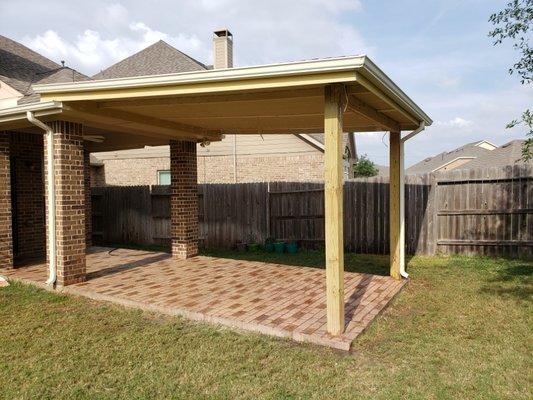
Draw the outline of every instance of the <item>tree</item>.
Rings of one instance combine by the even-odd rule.
[[[379,172],[375,165],[365,154],[360,157],[353,167],[354,171],[354,177],[369,177],[376,176]]]
[[[495,39],[494,45],[500,44],[507,39],[514,41],[513,46],[520,54],[520,58],[509,70],[510,74],[516,73],[520,78],[522,85],[529,85],[533,80],[533,50],[530,45],[530,31],[533,31],[533,0],[512,0],[507,5],[505,9],[490,16],[489,21],[495,25],[495,29],[489,32],[489,36]],[[526,137],[522,150],[522,158],[527,161],[533,158],[533,113],[527,108],[519,118],[515,119],[508,124],[505,128],[509,129],[519,125],[523,125],[527,128]]]

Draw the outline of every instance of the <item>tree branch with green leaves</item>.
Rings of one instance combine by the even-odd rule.
[[[520,56],[519,60],[512,65],[509,69],[510,74],[517,74],[520,78],[521,84],[528,85],[533,81],[533,50],[530,45],[531,33],[533,30],[533,0],[512,0],[506,5],[505,9],[490,16],[489,20],[496,28],[489,32],[489,36],[494,38],[494,45],[499,45],[505,40],[509,40],[513,41],[513,48],[519,52]],[[530,110],[526,109],[519,118],[516,118],[507,125],[508,129],[521,125],[526,126],[526,139],[522,149],[522,158],[526,161],[533,159],[533,116]]]

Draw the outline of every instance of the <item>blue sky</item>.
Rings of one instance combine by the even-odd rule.
[[[32,0],[0,0],[0,33],[19,41],[57,61],[62,60],[84,73],[91,74],[161,39],[206,63],[211,62],[211,31],[222,26],[228,27],[235,35],[235,56],[237,66],[313,58],[366,53],[436,121],[427,131],[408,142],[406,151],[407,165],[443,151],[452,149],[468,142],[485,139],[501,144],[513,139],[523,137],[524,129],[506,130],[504,125],[533,103],[533,89],[521,86],[516,76],[509,76],[507,70],[518,57],[509,43],[495,48],[487,34],[491,27],[488,21],[490,14],[505,7],[506,1],[488,0],[391,1],[313,0],[300,1],[198,0],[119,1],[97,0],[88,1]],[[388,164],[387,149],[382,140],[383,133],[358,134],[358,149],[380,164]]]

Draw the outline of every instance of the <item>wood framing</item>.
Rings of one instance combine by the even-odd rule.
[[[359,99],[354,96],[349,96],[348,105],[349,110],[377,123],[384,128],[389,130],[400,131],[400,124],[391,118],[386,115],[379,112]]]
[[[327,311],[327,332],[333,335],[340,335],[344,330],[344,266],[343,243],[343,173],[342,169],[343,161],[342,141],[343,137],[343,101],[345,94],[343,85],[333,84],[325,87],[324,122],[325,154],[324,162],[325,176],[325,227]]]
[[[400,246],[401,238],[400,217],[401,177],[400,169],[401,165],[401,137],[400,132],[391,131],[389,143],[390,157],[390,213],[389,211],[390,219],[389,225],[390,233],[390,275],[396,279],[401,279],[400,270],[400,257],[401,259]]]
[[[88,120],[95,120],[103,122],[110,122],[117,121],[121,123],[129,123],[134,124],[133,128],[137,127],[149,131],[172,138],[179,138],[180,134],[184,136],[201,140],[207,140],[214,141],[221,140],[221,133],[209,131],[203,128],[138,114],[126,111],[110,109],[99,109],[95,107],[77,105],[75,106],[69,106],[70,113],[84,117],[89,117]]]
[[[309,73],[297,78],[290,76],[275,76],[228,80],[224,81],[208,81],[200,83],[189,83],[169,84],[156,86],[130,87],[113,87],[80,93],[72,92],[56,93],[40,92],[42,101],[74,101],[97,100],[127,99],[165,96],[178,96],[222,93],[236,91],[281,89],[304,86],[319,86],[333,82],[338,83],[355,82],[355,71],[330,71],[321,73]]]
[[[167,97],[142,99],[124,100],[114,100],[99,102],[98,108],[117,108],[128,107],[132,108],[139,107],[164,106],[197,104],[218,103],[226,104],[232,102],[261,102],[284,99],[296,99],[308,97],[323,97],[323,92],[322,88],[312,87],[314,88],[296,90],[292,89],[260,92],[242,93],[223,94],[180,97]]]

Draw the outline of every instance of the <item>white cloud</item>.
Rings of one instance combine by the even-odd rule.
[[[87,17],[86,25],[79,27],[83,32],[68,36],[58,29],[49,29],[32,36],[26,35],[22,41],[31,48],[56,61],[65,60],[67,64],[87,74],[92,74],[142,49],[159,40],[163,40],[204,63],[212,63],[211,44],[211,31],[222,26],[228,27],[235,35],[235,65],[246,65],[363,53],[375,52],[375,48],[367,46],[356,28],[348,22],[343,23],[336,21],[341,14],[361,10],[361,3],[357,0],[310,0],[306,2],[275,0],[260,3],[241,0],[203,0],[198,1],[188,1],[179,8],[176,3],[160,4],[158,10],[165,9],[167,13],[153,22],[154,14],[145,9],[140,15],[138,3],[127,7],[119,3],[94,5],[95,18]]]
[[[455,128],[465,128],[469,127],[473,125],[473,122],[465,119],[461,117],[456,117],[452,119],[444,122],[440,121],[436,121],[434,125]]]
[[[109,18],[114,20],[116,25],[121,24],[125,25],[127,34],[112,38],[103,38],[99,31],[88,29],[71,40],[61,37],[55,30],[48,30],[33,37],[25,37],[22,42],[36,51],[57,62],[64,59],[67,64],[83,73],[92,74],[160,40],[168,42],[182,51],[195,57],[207,58],[209,50],[196,35],[180,34],[173,36],[151,28],[142,22],[128,22],[128,11],[120,5],[114,4],[106,7],[106,13]]]

